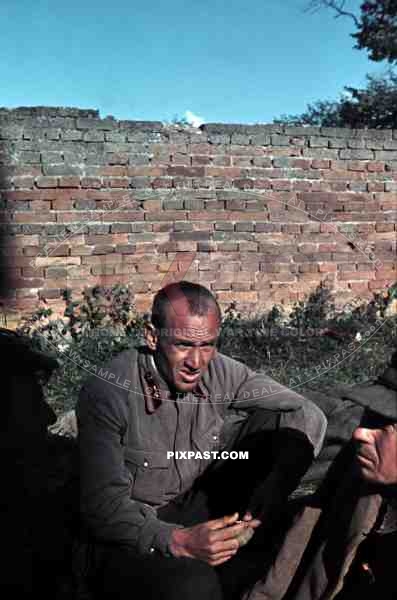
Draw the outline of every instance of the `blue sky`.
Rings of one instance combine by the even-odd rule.
[[[323,10],[313,14],[303,12],[308,0],[161,0],[149,2],[133,0],[69,0],[63,3],[52,0],[0,0],[1,41],[0,54],[0,106],[12,107],[41,105],[98,108],[103,116],[111,114],[120,119],[157,120],[168,121],[190,110],[207,122],[267,123],[283,113],[300,113],[314,100],[336,98],[344,85],[364,85],[366,72],[380,72],[384,67],[368,61],[365,52],[353,49],[354,40],[348,35],[353,31],[353,23],[347,19],[335,19],[331,12]],[[361,2],[351,0],[348,6],[357,7]]]

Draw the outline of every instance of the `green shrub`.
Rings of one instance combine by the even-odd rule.
[[[60,368],[51,377],[46,387],[46,398],[56,412],[63,412],[74,407],[82,383],[99,367],[105,364],[120,352],[142,341],[143,318],[136,314],[132,299],[131,292],[127,287],[117,285],[110,288],[96,287],[82,291],[82,300],[74,301],[70,292],[64,293],[65,310],[62,318],[51,319],[52,309],[40,309],[30,318],[21,323],[18,332],[30,337],[32,344],[42,351],[55,356],[60,364]]]
[[[325,389],[337,383],[357,383],[373,378],[384,369],[397,345],[397,315],[386,317],[386,312],[397,295],[397,285],[393,285],[383,294],[375,294],[370,302],[356,300],[342,310],[336,310],[329,290],[321,286],[303,302],[296,303],[289,314],[280,307],[275,307],[268,313],[252,319],[246,319],[239,314],[235,305],[231,306],[225,315],[219,346],[221,351],[247,364],[255,370],[261,370],[290,387]]]
[[[397,345],[397,315],[387,317],[387,311],[397,294],[397,285],[393,285],[383,294],[375,294],[370,302],[355,301],[341,310],[336,310],[329,290],[322,285],[303,302],[296,303],[288,314],[282,307],[275,306],[268,312],[251,319],[241,316],[235,303],[231,304],[224,314],[219,342],[220,351],[245,363],[255,370],[260,370],[292,388],[326,389],[338,383],[355,383],[373,378],[384,369]],[[66,293],[64,318],[51,320],[51,309],[41,309],[19,327],[19,332],[29,336],[33,344],[43,351],[56,355],[61,367],[54,373],[46,387],[46,397],[56,412],[63,412],[74,407],[82,383],[93,372],[123,350],[143,342],[143,325],[146,316],[137,316],[129,289],[123,286],[108,288],[97,287],[83,292],[81,301],[75,301]]]

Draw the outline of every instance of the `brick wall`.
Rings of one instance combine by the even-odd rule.
[[[7,311],[31,312],[41,296],[56,309],[63,306],[59,294],[67,287],[78,293],[85,285],[127,283],[133,287],[138,309],[146,310],[156,289],[176,277],[200,282],[214,291],[224,308],[235,299],[242,311],[256,311],[276,303],[291,304],[326,281],[334,290],[340,303],[353,296],[365,297],[396,281],[397,131],[256,125],[207,124],[198,129],[152,122],[119,121],[111,118],[100,119],[97,111],[66,108],[38,108],[0,109],[0,178],[3,275],[7,277],[7,299],[2,298]]]

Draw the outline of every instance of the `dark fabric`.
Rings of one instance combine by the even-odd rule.
[[[375,381],[370,384],[364,384],[355,386],[344,395],[365,407],[385,417],[395,421],[397,420],[397,369],[391,366]]]
[[[372,600],[376,599],[383,600],[396,600],[397,594],[396,562],[397,548],[397,532],[383,535],[374,534],[369,536],[359,549],[358,554],[345,580],[343,589],[335,598],[335,600]]]
[[[36,598],[56,600],[63,598],[63,587],[71,576],[72,549],[73,539],[77,532],[78,493],[77,470],[77,448],[74,441],[54,436],[48,436],[43,440],[30,440],[31,446],[9,449],[2,447],[0,465],[4,486],[0,501],[0,527],[4,551],[2,555],[2,572],[0,580],[0,595],[5,598],[31,599]]]
[[[354,462],[355,445],[351,442],[343,445],[324,478],[316,488],[316,493],[290,503],[291,517],[283,520],[280,530],[280,542],[274,544],[273,560],[264,559],[261,577],[245,596],[244,600],[314,600],[334,598],[340,600],[376,600],[396,600],[397,595],[395,580],[395,558],[397,551],[397,538],[394,533],[373,534],[377,531],[391,531],[395,522],[392,515],[385,521],[385,501],[393,507],[395,490],[394,486],[383,487],[366,485],[358,477]],[[351,403],[340,400],[335,409],[339,421],[348,425],[363,423],[367,426],[375,426],[380,418],[360,405],[358,413]],[[329,437],[336,430],[331,417]],[[332,406],[328,416],[332,415]]]
[[[344,385],[337,386],[325,393],[315,390],[306,391],[305,396],[316,404],[326,415],[328,422],[327,430],[322,450],[317,458],[305,475],[302,482],[305,485],[315,484],[324,479],[326,473],[344,445],[349,441],[354,430],[359,424],[366,408],[378,413],[386,418],[397,419],[397,369],[391,366],[374,382],[351,386]]]
[[[104,547],[95,588],[100,591],[100,598],[119,600],[130,597],[131,590],[139,589],[142,597],[169,600],[202,600],[237,600],[247,586],[255,581],[263,567],[264,555],[273,547],[272,538],[277,529],[277,518],[282,514],[288,495],[312,460],[312,448],[305,437],[286,430],[278,430],[278,417],[271,413],[266,415],[260,410],[260,417],[255,415],[245,424],[237,441],[233,446],[234,450],[249,450],[249,460],[224,460],[208,469],[195,483],[191,489],[158,510],[158,517],[165,522],[180,524],[187,527],[238,511],[241,518],[249,506],[254,495],[258,503],[258,511],[263,519],[263,523],[250,542],[225,564],[213,568],[198,560],[164,557],[157,553],[144,557],[130,549],[110,546]],[[262,506],[257,500],[262,496]]]
[[[149,600],[222,600],[222,592],[218,576],[213,568],[203,562],[188,558],[168,558],[160,555],[146,556],[139,554],[132,549],[124,549],[118,548],[109,554],[105,563],[103,577],[94,594],[98,600],[129,600],[133,598]]]
[[[328,424],[324,443],[319,455],[305,474],[302,480],[302,485],[311,484],[317,484],[324,479],[329,469],[343,447],[348,443],[355,428],[359,425],[365,410],[363,406],[359,405],[353,401],[338,395],[341,391],[336,387],[334,391],[326,394],[318,391],[309,391],[306,395],[323,411],[327,418]]]
[[[326,420],[323,414],[314,404],[262,374],[256,374],[243,364],[219,353],[210,363],[202,378],[202,383],[208,392],[207,401],[201,401],[192,393],[186,393],[184,400],[162,402],[154,412],[148,412],[145,398],[144,373],[150,370],[150,355],[140,349],[132,349],[122,353],[83,386],[76,409],[79,434],[81,489],[81,516],[94,538],[104,542],[125,544],[138,549],[143,554],[148,554],[153,547],[167,556],[171,533],[177,524],[169,525],[157,518],[156,509],[167,504],[174,498],[191,488],[194,482],[209,466],[215,458],[212,452],[224,449],[236,432],[237,426],[259,411],[279,416],[280,427],[293,429],[303,434],[317,454],[319,450],[326,430]],[[197,460],[177,460],[176,455],[167,458],[167,451],[197,451]]]

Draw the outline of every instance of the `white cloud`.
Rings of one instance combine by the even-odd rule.
[[[198,128],[199,127],[204,123],[204,119],[201,117],[195,114],[191,111],[190,110],[186,110],[184,115],[187,122],[194,127]]]

